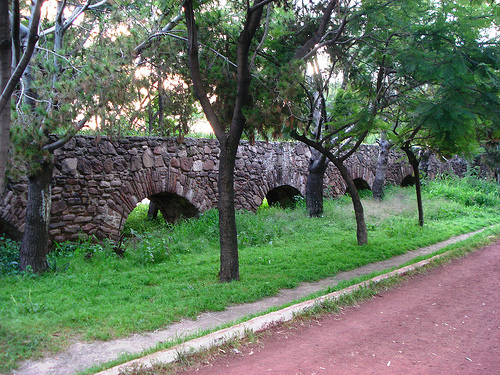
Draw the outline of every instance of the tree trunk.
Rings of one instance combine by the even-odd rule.
[[[9,1],[5,0],[0,0],[0,94],[4,90],[10,78],[11,73],[12,51],[12,45],[10,29],[9,10]],[[0,196],[2,195],[4,187],[6,169],[8,158],[8,153],[10,141],[11,111],[9,99],[9,102],[0,113]]]
[[[409,146],[403,146],[402,149],[408,157],[409,162],[412,167],[414,172],[415,186],[417,202],[418,213],[418,217],[419,225],[423,228],[424,222],[424,217],[422,200],[421,191],[421,185],[419,171],[419,162],[417,158]]]
[[[372,187],[373,198],[378,201],[382,200],[384,196],[384,190],[385,180],[387,169],[389,151],[392,146],[390,142],[386,140],[386,135],[384,131],[381,135],[381,138],[379,142],[379,151],[377,167],[375,175],[375,179],[374,183]]]
[[[365,132],[347,154],[342,157],[342,159],[336,157],[327,149],[322,146],[317,142],[310,140],[305,135],[300,135],[293,130],[291,133],[292,138],[302,142],[315,149],[329,159],[333,163],[340,173],[347,186],[347,192],[350,194],[353,205],[357,227],[357,237],[358,245],[363,245],[368,243],[368,238],[366,225],[364,217],[364,210],[357,190],[353,180],[349,172],[343,163],[359,146],[364,138],[366,137],[367,132]]]
[[[363,245],[368,243],[367,229],[364,217],[364,210],[357,190],[353,180],[349,172],[342,162],[337,159],[333,155],[329,154],[328,157],[331,162],[336,166],[340,173],[347,186],[347,192],[350,194],[353,205],[357,227],[357,239],[358,245]]]
[[[48,252],[48,248],[49,238],[48,234],[50,218],[51,202],[51,186],[53,166],[53,162],[45,162],[36,174],[29,176],[28,181],[28,201],[26,209],[26,219],[24,232],[20,250],[20,268],[23,272],[29,266],[33,272],[40,273],[48,268],[46,256]]]
[[[156,204],[152,201],[150,201],[148,211],[147,216],[149,220],[153,220],[157,218],[158,213],[159,209],[157,204]]]
[[[327,165],[327,161],[326,157],[316,150],[313,150],[309,163],[308,170],[308,175],[306,185],[306,206],[309,212],[309,217],[321,217],[323,213],[323,180]]]
[[[237,232],[235,216],[234,193],[234,170],[237,146],[233,147],[220,143],[220,161],[218,179],[218,202],[219,218],[220,240],[220,270],[219,277],[221,282],[229,282],[233,280],[239,280],[239,264],[238,255]]]
[[[430,158],[432,155],[432,151],[427,149],[421,152],[421,153],[419,165],[419,172],[421,176],[421,177],[425,179],[428,175],[429,167],[429,162]]]

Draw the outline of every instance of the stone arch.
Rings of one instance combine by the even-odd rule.
[[[1,219],[0,220],[0,236],[4,236],[12,240],[19,241],[22,239],[22,233],[12,224],[8,222]]]
[[[20,241],[24,230],[25,210],[25,206],[27,199],[27,192],[26,194],[27,187],[17,184],[14,186],[7,184],[5,191],[3,196],[0,196],[0,235],[4,235],[8,238],[16,241]]]
[[[271,190],[266,194],[266,198],[270,206],[280,206],[286,208],[290,207],[294,207],[296,203],[296,196],[304,197],[299,190],[289,185],[281,185]]]
[[[400,184],[401,187],[407,187],[414,186],[415,184],[415,176],[414,178],[413,174],[407,174],[402,180]]]
[[[163,217],[168,222],[173,223],[183,218],[186,219],[196,217],[200,214],[200,211],[187,199],[175,193],[159,193],[148,197],[150,201],[151,201],[157,206]]]

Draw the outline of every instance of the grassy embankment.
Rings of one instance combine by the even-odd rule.
[[[50,257],[52,272],[40,276],[21,274],[11,265],[12,255],[16,251],[15,244],[0,241],[0,330],[0,371],[9,371],[20,359],[38,356],[44,351],[57,351],[74,338],[105,340],[160,328],[183,317],[194,317],[202,311],[223,310],[227,305],[253,301],[276,294],[281,288],[293,288],[302,282],[317,280],[376,261],[386,259],[441,240],[500,222],[499,210],[500,192],[496,185],[468,178],[461,180],[454,179],[432,182],[426,186],[424,196],[426,223],[423,228],[418,227],[413,189],[390,188],[384,202],[376,203],[369,197],[363,199],[369,235],[369,244],[361,247],[356,245],[355,224],[352,206],[348,197],[326,201],[324,218],[309,219],[303,205],[294,210],[264,208],[255,213],[239,212],[237,216],[239,235],[241,281],[227,284],[218,283],[218,237],[217,210],[209,211],[196,220],[187,221],[172,227],[159,220],[152,222],[145,220],[146,207],[138,207],[131,215],[125,226],[129,236],[124,257],[120,258],[111,250],[111,246],[91,244],[63,244]]]

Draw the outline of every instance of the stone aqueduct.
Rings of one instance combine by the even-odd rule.
[[[56,167],[54,171],[50,234],[51,240],[58,242],[93,236],[100,240],[107,238],[114,240],[118,238],[128,215],[144,197],[156,202],[165,219],[176,220],[181,214],[189,217],[217,206],[218,143],[215,139],[186,139],[180,143],[176,138],[142,137],[131,137],[113,140],[89,136],[77,136],[56,152]],[[257,142],[253,144],[243,141],[238,150],[235,174],[236,208],[255,211],[266,197],[270,203],[287,200],[298,193],[305,195],[305,189],[310,151],[304,144],[287,143]],[[0,231],[14,238],[19,238],[24,229],[25,211],[27,196],[25,182],[9,184],[8,189],[0,200]],[[364,146],[345,163],[356,181],[373,186],[378,151],[376,146]],[[391,153],[387,178],[388,183],[400,184],[404,178],[412,174],[412,169],[399,154]],[[345,186],[336,168],[329,164],[324,180],[325,192],[332,197],[344,194]]]

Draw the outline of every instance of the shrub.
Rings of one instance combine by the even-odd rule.
[[[15,274],[20,273],[19,266],[19,243],[6,238],[2,235],[0,238],[0,275]]]
[[[463,178],[448,175],[440,177],[434,181],[430,181],[425,185],[426,190],[430,195],[438,197],[443,197],[460,203],[466,206],[476,206],[495,207],[500,205],[500,190],[495,182],[474,177],[469,175]]]

